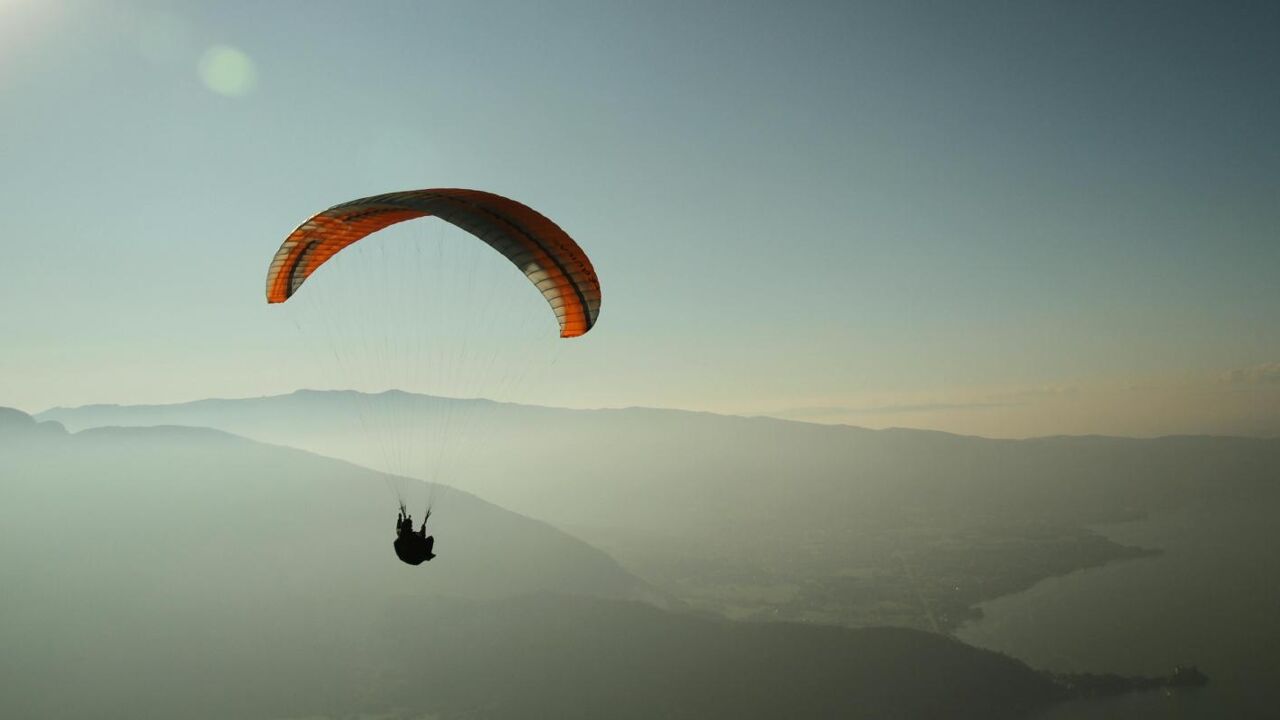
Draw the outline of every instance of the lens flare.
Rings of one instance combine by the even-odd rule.
[[[231,46],[215,45],[206,50],[199,62],[198,69],[200,76],[206,87],[218,94],[230,97],[241,97],[252,91],[257,82],[257,75],[254,63],[244,52]]]

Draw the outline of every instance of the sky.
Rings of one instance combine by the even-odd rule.
[[[589,252],[602,280],[604,303],[597,327],[558,349],[544,379],[501,398],[574,407],[659,406],[883,427],[920,427],[983,435],[1230,433],[1280,436],[1280,92],[1280,7],[1273,3],[1081,2],[472,2],[85,2],[0,0],[0,404],[32,411],[97,402],[153,403],[361,384],[318,369],[314,344],[300,343],[297,316],[263,302],[265,266],[286,233],[312,213],[347,199],[409,188],[472,187],[520,199],[556,220]],[[477,283],[519,281],[481,259]],[[456,387],[406,382],[408,389],[463,394]],[[507,315],[495,311],[490,330],[501,336]],[[416,230],[452,243],[448,230]]]

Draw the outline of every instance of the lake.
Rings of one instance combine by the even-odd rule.
[[[1280,718],[1280,518],[1280,508],[1274,498],[1207,502],[1193,509],[1156,515],[1144,520],[1095,528],[1120,543],[1164,550],[1160,556],[1124,561],[1043,581],[1027,591],[981,605],[986,617],[959,630],[959,639],[1020,658],[1034,667],[1058,671],[1166,675],[1179,663],[1196,665],[1211,678],[1208,687],[1134,694],[1118,698],[1067,703],[1038,716],[1037,720],[1073,720],[1077,718]]]

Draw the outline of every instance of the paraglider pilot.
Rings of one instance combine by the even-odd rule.
[[[412,519],[402,503],[396,525],[397,536],[394,544],[394,548],[397,556],[401,561],[411,565],[419,565],[434,558],[433,548],[434,544],[434,536],[428,536],[425,529],[426,523],[432,513],[428,510],[418,531],[414,532]]]

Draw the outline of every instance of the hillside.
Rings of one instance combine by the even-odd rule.
[[[312,592],[314,581],[334,582],[336,567],[344,579],[334,590],[351,600],[401,593],[412,595],[441,591],[473,598],[542,591],[571,592],[633,598],[648,591],[605,554],[541,522],[505,510],[463,492],[452,493],[450,514],[431,520],[440,557],[418,572],[408,571],[393,555],[395,504],[380,476],[366,469],[292,449],[261,444],[215,430],[176,427],[92,429],[69,435],[54,423],[0,423],[0,545],[7,556],[3,574],[46,566],[77,569],[59,582],[83,583],[85,592],[114,573],[165,585],[168,592],[210,597],[227,584]],[[4,586],[44,582],[39,571],[29,578],[7,577]]]
[[[922,632],[886,629],[854,631],[818,626],[742,624],[667,611],[621,599],[649,592],[603,554],[549,527],[459,492],[437,528],[440,557],[424,568],[406,568],[391,556],[389,507],[374,474],[347,464],[210,430],[172,427],[88,430],[69,435],[58,425],[0,412],[0,604],[3,608],[0,716],[52,718],[409,717],[742,717],[1017,717],[1062,696],[1050,679],[1006,657]]]

